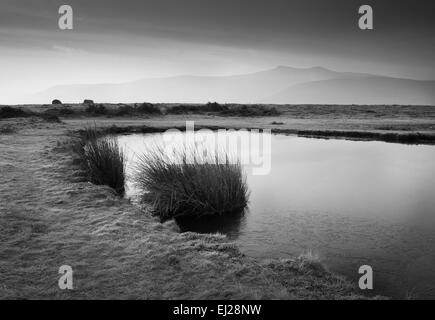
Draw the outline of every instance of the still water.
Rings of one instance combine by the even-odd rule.
[[[237,242],[242,252],[253,257],[266,258],[281,258],[292,257],[311,251],[332,271],[344,275],[357,283],[359,277],[358,268],[362,265],[371,265],[374,273],[374,293],[386,295],[397,298],[435,298],[435,147],[358,141],[314,139],[280,135],[273,135],[270,150],[265,152],[265,156],[270,155],[271,165],[269,175],[254,175],[250,165],[244,166],[250,191],[249,209],[242,218],[218,230]],[[119,141],[128,153],[129,162],[127,170],[130,175],[136,155],[146,151],[149,145],[159,144],[162,139],[161,134],[119,136]],[[131,183],[127,181],[127,196],[134,198],[136,193]]]

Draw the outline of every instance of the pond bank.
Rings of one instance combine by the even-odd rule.
[[[163,132],[168,129],[175,128],[184,132],[186,128],[186,121],[194,121],[195,131],[204,128],[213,130],[222,129],[270,130],[274,134],[296,135],[302,137],[325,139],[342,139],[360,141],[380,141],[394,143],[435,145],[435,126],[432,122],[424,123],[409,123],[398,125],[394,125],[389,122],[385,122],[355,121],[348,120],[347,122],[321,119],[306,120],[283,118],[286,122],[278,122],[265,118],[230,118],[192,115],[188,117],[182,116],[175,116],[153,117],[148,119],[100,118],[65,119],[62,120],[78,130],[85,126],[95,124],[109,134],[156,133]]]
[[[160,224],[156,219],[148,216],[106,187],[92,185],[84,179],[79,167],[74,160],[69,144],[71,131],[74,127],[63,123],[59,124],[33,119],[16,119],[6,121],[17,128],[17,132],[0,136],[1,152],[0,159],[0,192],[2,199],[0,206],[0,298],[25,299],[72,299],[189,299],[361,299],[354,286],[344,279],[325,270],[320,263],[306,257],[284,260],[259,261],[242,255],[235,245],[220,235],[202,235],[194,233],[178,233],[173,223]],[[74,273],[74,290],[64,292],[58,288],[59,267],[66,264],[72,266]]]

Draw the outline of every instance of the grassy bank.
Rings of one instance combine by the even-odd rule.
[[[349,131],[327,130],[306,130],[276,129],[271,132],[278,134],[292,134],[304,137],[326,139],[332,139],[336,138],[354,140],[381,141],[393,143],[412,144],[435,144],[435,134],[429,134],[417,132],[381,132],[359,131]]]
[[[157,132],[170,127],[183,127],[186,120],[195,120],[195,126],[214,128],[248,128],[271,129],[274,133],[292,134],[316,138],[339,138],[357,140],[373,140],[397,143],[418,144],[435,144],[435,107],[427,106],[404,106],[366,105],[244,105],[211,103],[205,104],[155,104],[147,103],[125,104],[95,103],[89,102],[80,104],[62,104],[30,105],[16,106],[2,111],[5,106],[0,107],[0,117],[28,117],[39,115],[56,122],[59,118],[71,124],[75,123],[81,126],[89,121],[95,121],[105,125],[123,123],[123,127],[130,123],[130,128],[118,128],[119,133],[126,132]],[[143,128],[143,121],[147,121],[147,128]]]
[[[0,191],[4,200],[0,202],[0,298],[23,299],[244,299],[359,299],[364,297],[360,295],[354,285],[342,278],[329,272],[319,263],[303,257],[284,260],[259,261],[242,255],[236,246],[221,235],[204,235],[188,232],[179,234],[173,222],[160,223],[117,195],[108,187],[91,184],[83,179],[83,168],[74,160],[75,156],[72,152],[70,130],[76,130],[73,126],[60,123],[36,123],[20,118],[17,123],[11,123],[21,128],[18,133],[0,137],[1,152],[0,157]],[[70,265],[74,272],[74,290],[59,290],[59,266]]]
[[[228,126],[224,120],[221,125],[216,125],[216,119],[213,119],[213,124],[202,124],[202,120],[195,123],[195,130],[208,129],[214,130],[225,129],[238,129],[243,128],[249,130],[257,130],[270,129],[272,134],[276,134],[295,135],[303,137],[322,139],[344,139],[360,141],[380,141],[393,143],[412,144],[422,144],[431,145],[435,144],[435,132],[430,132],[426,133],[422,132],[394,131],[383,132],[378,130],[361,130],[357,131],[353,130],[311,130],[282,128],[282,124],[252,126],[251,124],[241,122],[238,127],[231,122]],[[140,123],[133,125],[116,125],[116,120],[109,125],[101,126],[99,129],[102,134],[135,134],[160,133],[172,128],[182,131],[186,129],[185,125],[179,125],[183,121],[169,125],[162,121],[157,122],[153,125],[144,125]],[[83,124],[87,123],[84,120]]]

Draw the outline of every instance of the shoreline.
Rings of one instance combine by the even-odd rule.
[[[80,127],[87,122],[94,122],[104,127],[114,124],[132,128],[126,129],[134,133],[146,133],[148,128],[137,129],[138,126],[148,127],[152,130],[163,130],[174,127],[178,128],[185,127],[186,121],[195,121],[195,127],[215,129],[270,129],[273,133],[295,135],[303,137],[326,139],[344,139],[362,141],[379,141],[395,143],[435,145],[435,106],[383,105],[275,105],[271,104],[259,105],[217,104],[217,110],[211,109],[207,104],[171,104],[167,103],[151,104],[144,104],[150,107],[140,112],[140,104],[108,103],[82,104],[45,105],[18,105],[13,107],[31,115],[45,117],[46,119],[59,118],[66,123]],[[228,114],[219,110],[225,107],[237,112]],[[246,107],[248,111],[240,112],[241,106]],[[102,108],[103,113],[96,115],[98,108]],[[185,113],[181,112],[185,107]]]
[[[395,143],[411,145],[435,145],[435,134],[426,134],[418,132],[393,132],[389,133],[370,131],[348,131],[326,130],[308,130],[288,129],[270,128],[272,134],[277,135],[294,135],[300,137],[319,139],[341,139],[353,141],[377,141],[391,143]],[[186,127],[180,126],[173,126],[163,127],[142,125],[130,126],[118,126],[114,124],[103,129],[103,134],[136,134],[161,133],[169,129],[176,129],[181,131],[185,131]],[[253,127],[239,128],[228,126],[196,125],[194,130],[209,129],[214,131],[222,129],[225,130],[237,129],[256,130],[263,130],[269,128]]]

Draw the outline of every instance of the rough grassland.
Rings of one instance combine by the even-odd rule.
[[[56,107],[52,105],[32,105],[16,106],[28,112],[36,114],[57,115],[70,124],[82,127],[84,123],[95,121],[100,125],[120,124],[139,125],[145,122],[147,126],[161,127],[185,125],[186,120],[195,120],[195,125],[243,128],[268,128],[277,133],[290,134],[319,138],[339,138],[357,140],[372,140],[416,144],[435,144],[435,106],[367,105],[268,105],[264,108],[275,108],[280,115],[257,116],[241,115],[236,117],[217,113],[199,112],[188,114],[170,114],[165,115],[135,114],[118,115],[116,111],[129,106],[124,104],[103,104],[112,114],[94,115],[85,112],[87,105],[81,104],[73,104],[68,106]],[[155,107],[166,110],[175,106],[170,104],[156,104]]]
[[[24,299],[75,299],[79,298],[92,299],[239,299],[327,299],[360,298],[348,282],[324,270],[321,264],[306,258],[281,261],[258,261],[242,255],[236,247],[222,235],[201,235],[193,233],[178,233],[173,223],[162,224],[141,212],[126,200],[119,198],[110,188],[94,185],[84,180],[68,146],[70,125],[50,123],[32,118],[0,121],[0,126],[12,124],[18,131],[0,137],[0,298]],[[65,264],[72,266],[74,273],[74,291],[63,291],[58,288],[59,267]]]

